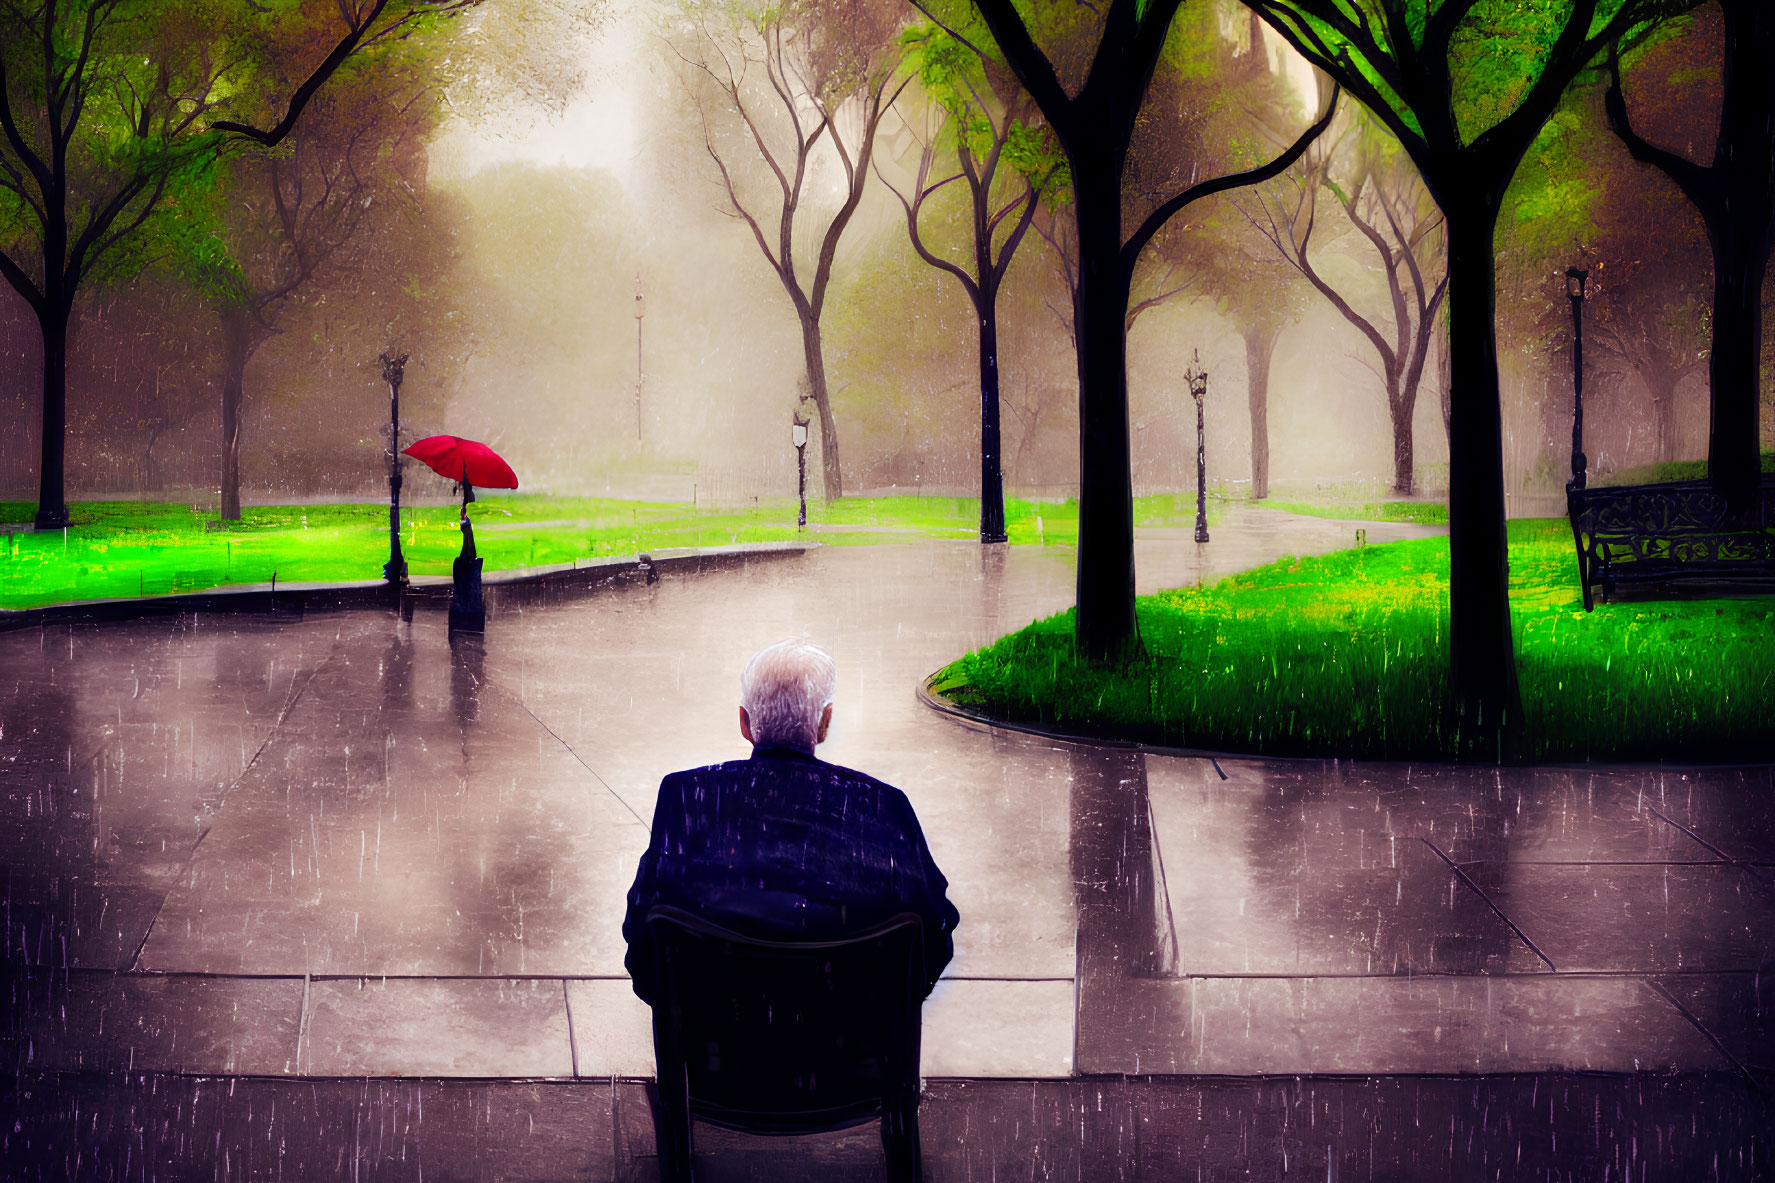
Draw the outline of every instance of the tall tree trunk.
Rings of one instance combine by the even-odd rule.
[[[1395,490],[1402,495],[1409,496],[1415,494],[1415,442],[1414,425],[1416,404],[1432,346],[1436,337],[1436,321],[1428,316],[1417,323],[1411,337],[1411,351],[1399,379],[1399,399],[1389,401],[1393,422],[1395,449]],[[1432,315],[1441,313],[1439,302]]]
[[[1125,321],[1131,284],[1121,265],[1121,159],[1081,161],[1072,151],[1079,263],[1074,315],[1078,345],[1080,440],[1080,475],[1076,639],[1085,656],[1094,660],[1114,660],[1128,655],[1140,645],[1135,608],[1130,432],[1127,399]]]
[[[1712,483],[1738,511],[1751,507],[1759,479],[1761,305],[1762,284],[1775,240],[1775,72],[1768,68],[1775,55],[1775,8],[1765,0],[1718,0],[1724,17],[1721,115],[1713,162],[1705,167],[1647,141],[1632,128],[1617,68],[1605,99],[1610,124],[1636,159],[1652,163],[1672,178],[1701,213],[1707,227],[1715,274],[1710,380],[1709,476]]]
[[[1652,414],[1654,438],[1654,462],[1659,463],[1671,463],[1676,457],[1674,422],[1674,391],[1667,387],[1652,393]]]
[[[1715,253],[1714,319],[1710,362],[1711,398],[1709,470],[1713,483],[1734,505],[1751,505],[1760,476],[1760,400],[1762,337],[1762,291],[1767,265],[1767,234],[1759,247],[1751,230],[1728,219],[1723,229],[1723,244]]]
[[[236,303],[229,303],[220,309],[223,338],[223,365],[221,409],[221,458],[220,515],[223,520],[236,521],[241,519],[239,455],[240,451],[239,422],[243,399],[244,374],[251,350],[251,317],[247,308]]]
[[[1251,433],[1251,462],[1252,480],[1250,500],[1267,499],[1270,454],[1267,415],[1267,396],[1271,364],[1280,329],[1246,325],[1242,330],[1246,354],[1248,382],[1248,397]],[[1252,32],[1254,52],[1261,47],[1254,14]]]
[[[1003,542],[1007,540],[1003,488],[996,310],[996,289],[983,285],[977,310],[979,330],[979,359],[981,402],[981,474],[980,541],[985,544]]]
[[[67,527],[70,520],[65,498],[66,383],[71,304],[55,292],[37,312],[42,343],[42,410],[38,505],[33,527],[40,531]]]
[[[1515,758],[1521,729],[1521,711],[1508,596],[1508,557],[1502,455],[1501,401],[1494,333],[1495,295],[1494,232],[1498,203],[1481,200],[1463,206],[1447,203],[1450,328],[1450,486],[1449,490],[1451,695],[1458,746],[1463,753],[1484,758]]]
[[[1721,180],[1718,216],[1708,219],[1715,269],[1713,344],[1710,360],[1712,388],[1709,457],[1710,478],[1735,506],[1750,506],[1760,477],[1760,397],[1763,283],[1775,237],[1775,69],[1775,9],[1765,0],[1723,0],[1724,28],[1723,74],[1724,100],[1713,174]]]
[[[1395,495],[1410,497],[1414,490],[1414,460],[1413,421],[1416,389],[1408,393],[1398,390],[1388,390],[1388,400],[1393,440],[1394,475],[1392,491]],[[1395,379],[1395,386],[1402,384],[1403,379]]]
[[[800,317],[804,347],[804,360],[811,396],[816,404],[820,425],[820,450],[823,500],[830,501],[842,498],[843,494],[839,449],[838,431],[831,405],[823,354],[823,343],[818,318],[805,311]]]
[[[1452,378],[1452,358],[1449,346],[1448,313],[1445,307],[1440,314],[1440,329],[1437,335],[1438,355],[1439,400],[1445,432],[1445,440],[1452,449],[1451,406]]]
[[[1661,350],[1648,341],[1644,343],[1638,366],[1640,378],[1649,395],[1655,462],[1667,463],[1676,459],[1674,408],[1676,390],[1680,377],[1677,367],[1670,365]]]

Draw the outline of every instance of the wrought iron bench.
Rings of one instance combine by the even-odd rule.
[[[1696,594],[1728,595],[1749,592],[1775,592],[1775,478],[1765,474],[1755,505],[1747,517],[1729,516],[1724,499],[1704,479],[1648,485],[1579,487],[1576,481],[1567,484],[1568,515],[1573,529],[1585,610],[1593,610],[1595,591],[1606,601],[1622,590],[1646,588]]]

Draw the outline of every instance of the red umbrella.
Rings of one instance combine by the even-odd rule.
[[[517,489],[518,481],[510,465],[485,444],[449,435],[435,435],[418,441],[403,450],[403,454],[410,455],[425,463],[437,473],[454,481],[487,488]]]

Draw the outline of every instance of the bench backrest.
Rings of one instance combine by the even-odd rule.
[[[1749,521],[1728,513],[1726,500],[1704,480],[1649,485],[1595,486],[1568,492],[1576,529],[1601,541],[1612,537],[1626,538],[1652,536],[1670,538],[1688,535],[1741,535],[1747,530],[1768,532],[1775,527],[1775,484],[1765,481]]]
[[[841,941],[787,942],[756,939],[710,923],[679,909],[659,905],[646,914],[655,949],[658,992],[654,1002],[655,1045],[662,1076],[681,1058],[694,1113],[708,1121],[756,1133],[815,1132],[861,1121],[878,1112],[885,1091],[910,1081],[915,1093],[919,1062],[920,1010],[924,992],[922,920],[907,912]]]

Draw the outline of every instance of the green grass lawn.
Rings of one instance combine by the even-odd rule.
[[[1701,479],[1707,476],[1707,463],[1704,459],[1653,464],[1620,470],[1606,479],[1592,478],[1591,483],[1598,485],[1621,485],[1648,484]],[[1775,473],[1775,450],[1766,450],[1761,453],[1761,470],[1765,473]]]
[[[1394,500],[1359,503],[1351,503],[1265,499],[1250,504],[1265,508],[1309,516],[1334,519],[1446,525],[1449,520],[1446,503],[1409,500]]]
[[[1332,497],[1309,500],[1272,498],[1250,503],[1265,508],[1323,518],[1446,525],[1448,521],[1447,503],[1405,499],[1380,500],[1340,499],[1334,493]],[[1649,465],[1622,470],[1606,479],[1592,479],[1593,484],[1619,485],[1663,483],[1704,478],[1708,473],[1705,459]],[[1764,451],[1762,455],[1762,471],[1775,474],[1775,451]]]
[[[1138,600],[1144,655],[1124,667],[1106,671],[1074,660],[1071,612],[1040,621],[950,665],[936,682],[937,691],[1000,718],[1171,745],[1271,754],[1401,759],[1449,758],[1454,747],[1440,710],[1447,699],[1447,540],[1423,539],[1277,562],[1205,587],[1178,589]],[[1775,599],[1609,603],[1587,615],[1582,609],[1569,526],[1561,518],[1510,523],[1511,595],[1530,756],[1544,760],[1719,760],[1769,756],[1775,745]]]
[[[167,594],[254,583],[335,582],[378,579],[388,555],[387,506],[363,504],[247,507],[239,523],[220,523],[210,513],[187,505],[145,502],[83,502],[70,505],[74,526],[66,532],[0,534],[0,609],[18,609],[64,602]],[[491,492],[480,494],[470,510],[486,571],[506,570],[673,548],[803,539],[834,545],[867,545],[932,537],[964,540],[978,536],[977,499],[897,497],[809,503],[810,531],[797,533],[794,503],[785,500],[736,509]],[[412,575],[448,575],[461,541],[455,505],[404,508],[401,543]],[[1077,503],[1007,500],[1008,540],[1017,545],[1074,545],[1077,534]],[[1157,497],[1139,499],[1136,512],[1142,525],[1193,523],[1194,501]],[[0,524],[29,523],[33,504],[0,501]]]

